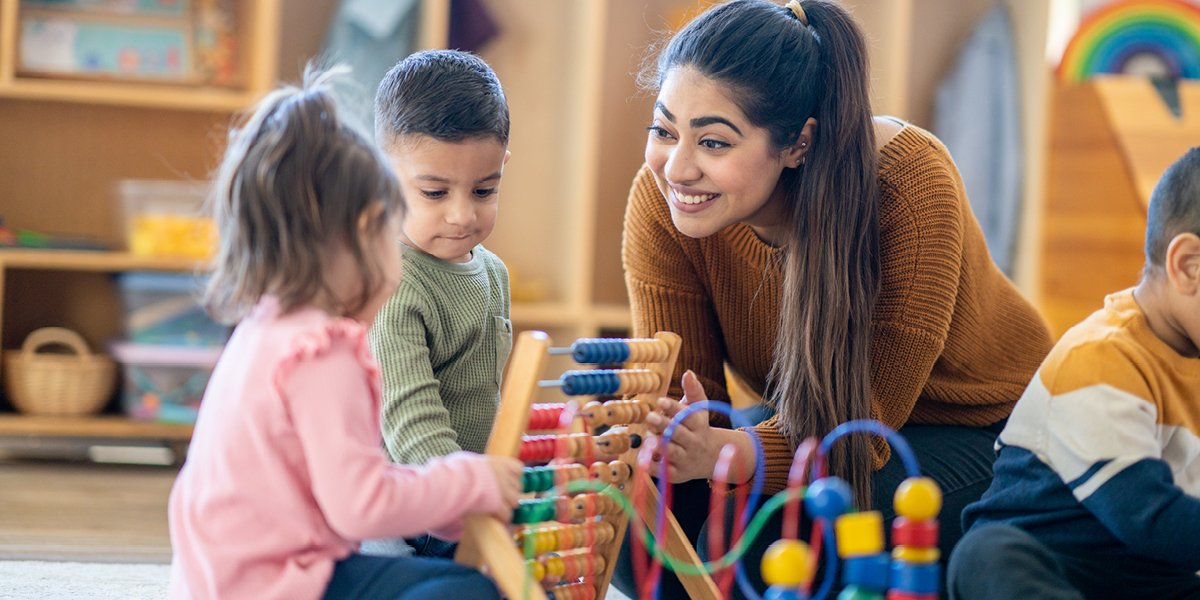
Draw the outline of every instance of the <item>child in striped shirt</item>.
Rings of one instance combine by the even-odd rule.
[[[963,511],[964,529],[970,529],[951,557],[948,586],[953,599],[1200,598],[1200,342],[1200,148],[1193,148],[1166,171],[1150,196],[1145,247],[1146,263],[1138,286],[1108,295],[1103,308],[1064,334],[1035,375],[999,438],[994,482],[982,498]]]

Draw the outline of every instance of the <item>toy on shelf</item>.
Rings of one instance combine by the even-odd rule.
[[[501,404],[486,450],[488,454],[518,457],[526,463],[524,490],[528,496],[515,511],[511,524],[486,516],[469,516],[456,558],[462,563],[486,568],[502,591],[511,599],[591,600],[605,596],[631,514],[663,523],[664,533],[658,537],[673,554],[683,556],[696,572],[680,577],[692,598],[719,599],[713,581],[699,569],[699,558],[670,513],[658,518],[660,508],[645,472],[639,470],[633,457],[642,441],[643,421],[653,408],[655,400],[666,392],[679,348],[679,336],[662,332],[653,339],[582,339],[563,349],[551,348],[551,340],[544,332],[524,332],[517,340],[501,395]],[[569,370],[554,380],[539,380],[548,356],[569,354],[576,363],[591,365],[623,365],[623,369]],[[562,402],[534,404],[539,389],[557,389],[568,398]],[[629,493],[639,480],[644,494],[630,502]]]

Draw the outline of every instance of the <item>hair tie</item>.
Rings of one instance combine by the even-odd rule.
[[[808,20],[805,11],[798,0],[789,0],[785,6],[785,8],[789,9],[796,18],[805,26],[809,26]]]

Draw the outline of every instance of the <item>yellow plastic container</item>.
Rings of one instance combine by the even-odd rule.
[[[150,180],[124,180],[117,186],[124,210],[127,245],[131,253],[141,256],[184,258],[207,260],[215,254],[217,242],[216,228],[212,218],[206,211],[205,201],[210,187],[209,182]]]

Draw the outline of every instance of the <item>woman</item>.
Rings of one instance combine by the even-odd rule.
[[[906,435],[927,474],[940,484],[946,497],[941,518],[943,558],[961,534],[958,512],[985,490],[991,478],[992,444],[1010,410],[1051,345],[1042,318],[993,264],[953,162],[942,144],[928,132],[895,119],[871,116],[866,49],[862,33],[847,12],[831,0],[805,0],[782,6],[763,0],[733,0],[703,13],[670,40],[647,79],[658,94],[646,148],[646,164],[634,182],[625,222],[623,258],[637,336],[668,329],[684,337],[679,367],[692,370],[663,402],[668,417],[698,399],[728,400],[722,365],[726,364],[763,395],[774,416],[753,427],[764,444],[767,494],[784,489],[794,447],[804,438],[824,435],[841,422],[875,418]],[[715,427],[729,421],[699,412],[676,432],[667,451],[671,482],[697,490],[676,489],[674,509],[685,528],[697,535],[707,512],[707,479],[723,444],[738,448],[737,481],[747,481],[756,464],[749,432]],[[883,439],[854,436],[835,447],[829,469],[851,483],[860,507],[872,506],[892,517],[890,496],[905,473]],[[756,581],[760,554],[778,534],[778,520],[743,561]],[[620,588],[631,589],[627,568],[617,577]],[[684,597],[675,585],[668,585],[663,597]],[[666,418],[649,422],[661,433]]]

